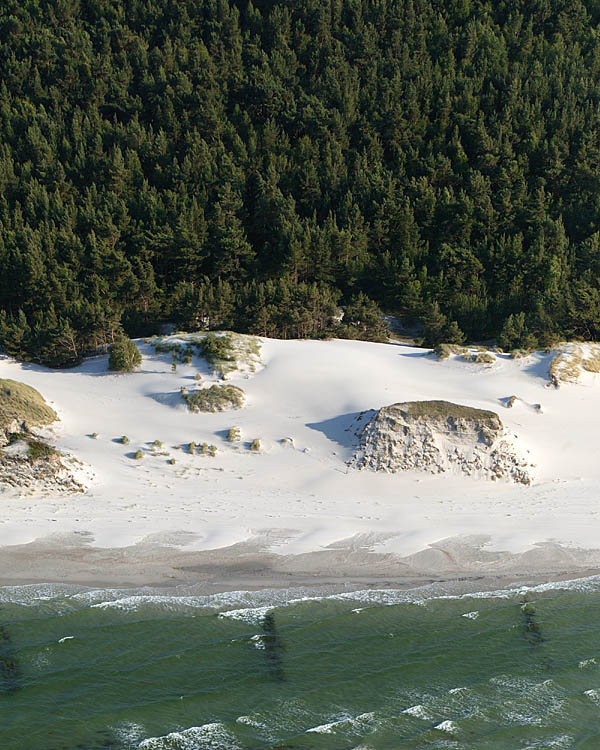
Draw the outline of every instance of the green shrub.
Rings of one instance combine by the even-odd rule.
[[[124,445],[128,445],[129,443],[130,442],[128,437],[124,435],[120,439],[120,443]]]
[[[189,452],[190,454],[194,454],[196,449],[196,445],[193,441],[189,443]]]
[[[253,451],[254,452],[260,452],[261,448],[261,443],[260,439],[253,439],[249,446],[249,450]]]
[[[143,453],[141,449],[138,449],[134,455],[134,458],[137,460],[141,459],[143,457]]]
[[[98,437],[98,433],[94,432],[93,432],[90,437],[93,439],[97,439]]]
[[[127,339],[121,339],[113,344],[110,348],[110,352],[108,366],[109,370],[114,371],[128,372],[133,370],[140,365],[142,360],[141,355],[134,341]]]
[[[244,394],[243,390],[235,386],[229,385],[213,385],[211,387],[183,395],[183,397],[190,411],[195,412],[217,412],[229,409],[238,409],[243,406],[244,398]]]
[[[209,452],[209,445],[205,442],[199,446],[199,452],[204,455],[208,454]]]
[[[217,336],[213,333],[208,333],[201,342],[201,352],[210,364],[214,366],[218,361],[227,362],[235,361],[235,357],[232,342],[229,336],[225,335]]]
[[[196,372],[194,376],[194,380],[196,381],[200,381],[202,379],[202,375],[200,373]]]
[[[209,447],[209,453],[211,457],[215,457],[217,452],[217,450],[216,446],[211,444]]]
[[[154,440],[151,445],[152,445],[153,448],[156,449],[162,448],[163,444],[160,440]]]
[[[174,458],[170,458],[168,461],[169,464],[171,465],[175,465],[176,463],[176,459]]]

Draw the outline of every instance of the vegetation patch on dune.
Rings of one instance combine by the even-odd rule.
[[[0,379],[0,430],[9,428],[15,421],[28,428],[39,425],[49,425],[57,419],[57,414],[45,401],[39,392],[32,387],[20,382],[9,379]]]
[[[473,420],[486,421],[495,427],[500,422],[498,415],[491,411],[479,409],[442,400],[431,400],[429,401],[417,401],[395,404],[389,407],[385,407],[382,411],[389,410],[396,410],[411,418],[448,419],[446,418],[459,419],[469,419]]]
[[[492,365],[496,362],[496,357],[491,353],[487,351],[479,351],[475,352],[468,352],[463,355],[464,361],[476,364]]]
[[[584,371],[595,373],[600,373],[600,344],[585,342],[578,343],[564,343],[556,349],[555,354],[549,366],[549,382],[557,387],[562,383],[577,383]]]
[[[191,364],[191,358],[193,354],[201,356],[205,359],[213,373],[218,373],[224,377],[235,371],[248,372],[253,373],[262,363],[260,357],[260,341],[256,336],[241,334],[229,331],[223,332],[209,332],[205,334],[178,334],[164,338],[157,338],[150,341],[156,353],[171,354],[174,363]],[[200,381],[201,377],[197,372],[195,378]]]
[[[230,409],[238,409],[242,407],[244,402],[244,393],[242,389],[232,385],[213,385],[208,388],[202,389],[191,393],[187,393],[182,396],[191,412],[218,412]]]
[[[456,344],[440,343],[435,346],[432,352],[436,355],[438,359],[443,360],[447,359],[453,354],[461,355],[467,353],[467,348]]]

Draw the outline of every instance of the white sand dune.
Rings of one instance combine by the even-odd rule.
[[[338,548],[403,555],[429,554],[434,568],[440,540],[462,534],[476,540],[471,557],[475,562],[496,550],[542,557],[560,544],[562,558],[570,550],[599,548],[600,462],[597,419],[600,412],[600,375],[584,372],[579,383],[547,388],[550,354],[538,353],[517,361],[500,354],[492,368],[468,363],[457,357],[441,362],[421,349],[399,345],[343,341],[284,341],[264,339],[261,356],[265,366],[254,374],[232,373],[226,382],[243,387],[248,401],[242,410],[211,414],[190,414],[179,397],[179,387],[195,388],[194,374],[201,371],[204,385],[216,381],[200,357],[172,372],[169,355],[156,355],[150,345],[140,342],[144,360],[138,373],[118,375],[107,372],[107,356],[96,357],[69,371],[54,371],[1,357],[0,376],[22,381],[38,389],[61,416],[54,428],[57,447],[75,455],[92,468],[94,479],[85,495],[62,498],[11,495],[7,490],[1,497],[0,545],[22,545],[51,535],[80,533],[83,544],[113,548],[152,543],[187,550],[208,550],[246,543],[286,556]],[[360,412],[401,401],[439,398],[497,412],[523,452],[534,465],[534,486],[526,487],[442,475],[434,477],[412,472],[384,475],[347,469],[353,443],[349,427]],[[217,457],[193,455],[173,447],[191,442],[217,445]],[[231,446],[224,436],[232,425],[241,428],[242,443]],[[248,450],[249,441],[259,437],[263,450],[259,455]],[[165,455],[153,455],[148,444],[160,439]],[[139,447],[146,453],[140,462],[130,457]],[[121,434],[130,438],[128,447],[115,442]],[[510,410],[505,404],[513,394],[519,398]],[[279,442],[291,437],[293,446]]]

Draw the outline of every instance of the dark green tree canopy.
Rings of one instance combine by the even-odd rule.
[[[167,320],[190,329],[229,327],[275,336],[367,335],[375,304],[389,313],[424,318],[431,343],[442,335],[480,339],[502,335],[510,345],[546,341],[558,336],[600,338],[600,4],[595,0],[456,0],[298,0],[178,0],[5,0],[0,13],[0,343],[9,353],[55,365],[68,364],[126,334],[145,336]],[[354,323],[340,329],[338,304],[351,311]]]
[[[132,371],[141,364],[142,358],[135,342],[126,338],[121,338],[110,346],[108,369],[115,371],[128,372]]]

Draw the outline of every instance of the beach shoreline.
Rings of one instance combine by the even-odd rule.
[[[0,547],[0,587],[49,584],[98,588],[141,589],[192,589],[199,594],[213,594],[227,591],[302,588],[346,591],[370,589],[392,589],[405,590],[434,585],[444,586],[464,593],[585,578],[600,575],[600,553],[596,550],[579,550],[579,562],[576,556],[567,564],[564,558],[565,548],[554,544],[554,555],[546,555],[545,562],[527,560],[528,551],[522,554],[496,553],[494,562],[473,559],[480,547],[460,537],[445,540],[429,552],[437,553],[439,549],[453,547],[455,560],[434,568],[431,561],[418,567],[419,554],[404,557],[394,554],[351,550],[323,550],[296,555],[275,554],[264,550],[240,550],[237,545],[227,548],[196,551],[150,544],[116,548],[103,548],[85,544],[69,544],[64,540],[41,539],[28,544]]]

